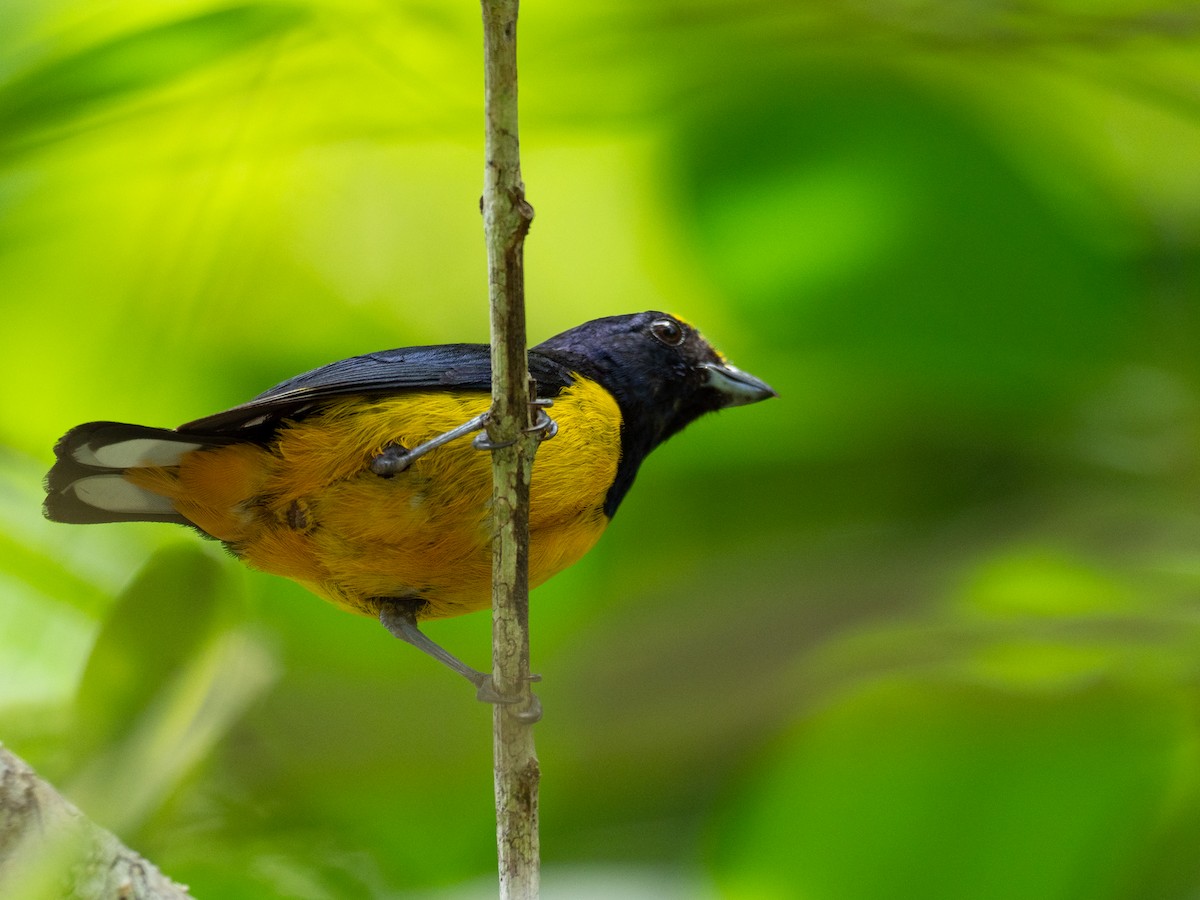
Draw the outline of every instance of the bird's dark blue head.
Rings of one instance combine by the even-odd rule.
[[[615,397],[622,414],[622,458],[615,481],[604,510],[611,516],[632,483],[638,467],[651,450],[704,414],[728,407],[749,404],[778,395],[767,384],[731,365],[691,326],[678,318],[656,311],[595,319],[555,336],[533,348],[533,352],[551,358],[583,376],[597,381]]]

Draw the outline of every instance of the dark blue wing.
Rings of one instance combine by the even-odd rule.
[[[210,434],[274,426],[280,418],[297,416],[328,399],[357,394],[387,394],[407,391],[435,389],[489,392],[491,387],[490,348],[484,344],[446,344],[395,349],[362,355],[332,363],[284,381],[245,404],[180,426],[178,430]],[[537,382],[540,396],[552,397],[573,380],[567,367],[534,351],[528,356],[531,374]]]

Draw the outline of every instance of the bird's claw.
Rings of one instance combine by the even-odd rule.
[[[537,723],[542,717],[542,706],[538,697],[531,692],[519,692],[513,695],[502,694],[496,687],[492,675],[480,673],[480,678],[472,679],[477,689],[476,697],[479,701],[495,705],[512,706],[525,701],[526,705],[524,709],[515,709],[511,712],[518,720],[528,724]],[[529,675],[528,682],[534,682],[542,680],[540,675]]]

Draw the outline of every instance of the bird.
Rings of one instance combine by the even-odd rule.
[[[484,443],[462,440],[484,426],[491,398],[490,348],[487,344],[459,343],[400,348],[351,357],[290,378],[242,405],[170,429],[106,421],[89,422],[70,429],[54,446],[55,461],[45,480],[44,513],[51,521],[76,524],[140,521],[179,523],[218,541],[250,567],[290,579],[344,610],[377,618],[390,632],[472,681],[481,700],[504,702],[486,676],[426,637],[419,623],[487,608],[491,600],[491,464]],[[529,586],[536,587],[589,552],[612,520],[649,452],[705,414],[778,396],[768,384],[729,363],[689,322],[654,310],[594,319],[543,341],[527,351],[543,440],[533,459],[529,512]]]

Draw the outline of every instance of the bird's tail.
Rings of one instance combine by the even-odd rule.
[[[125,473],[132,469],[176,466],[185,453],[226,443],[222,439],[182,433],[173,430],[110,422],[92,422],[75,427],[62,437],[55,447],[56,461],[45,479],[46,496],[44,514],[53,521],[78,524],[136,521],[172,522],[186,525],[191,523],[177,511],[171,499],[141,487],[126,478]]]

